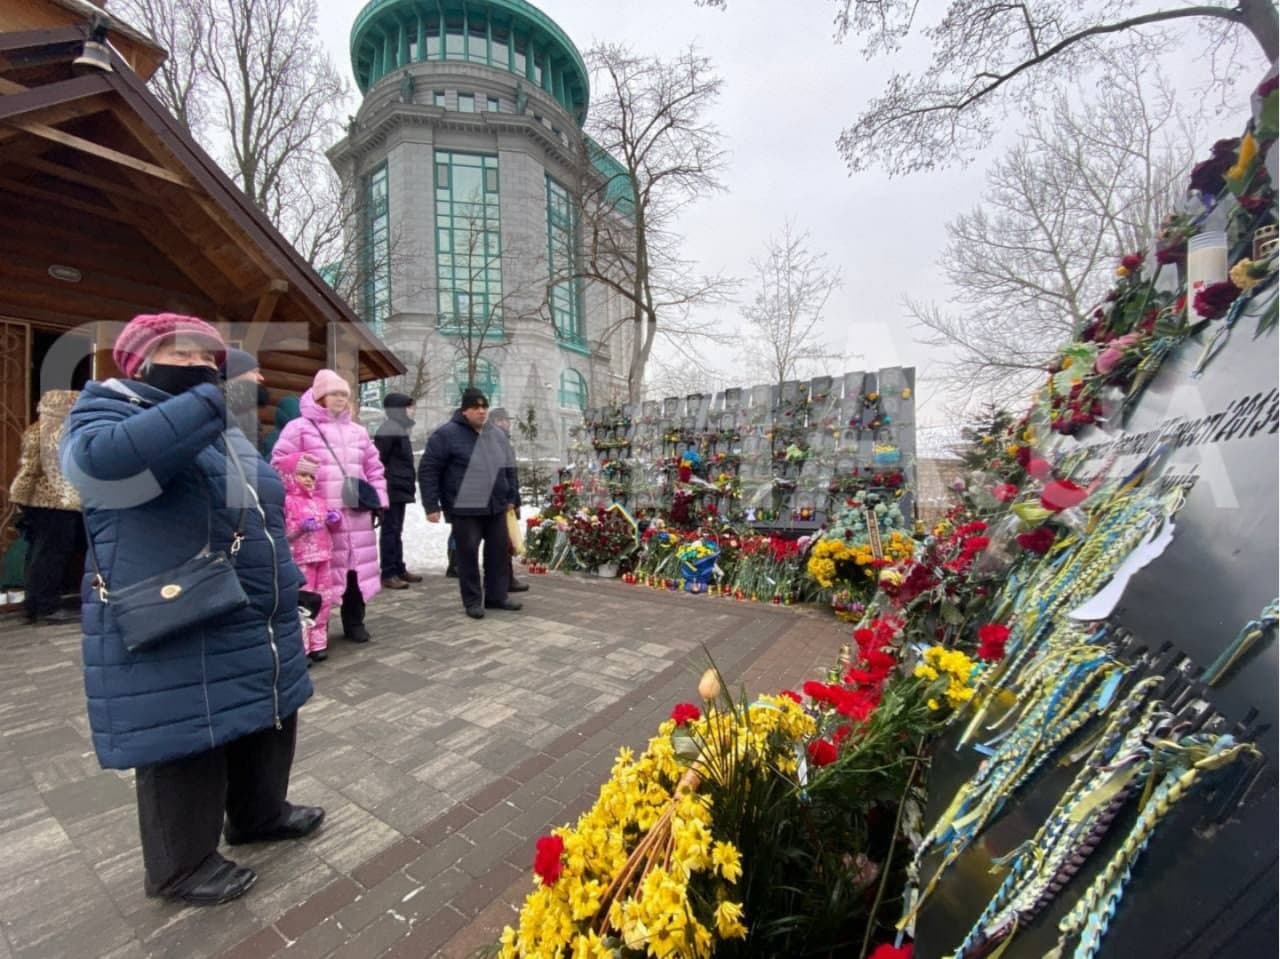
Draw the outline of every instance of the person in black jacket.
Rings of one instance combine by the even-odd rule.
[[[385,395],[383,402],[387,417],[376,433],[374,443],[385,469],[389,506],[383,515],[380,536],[380,555],[382,586],[389,589],[405,589],[412,583],[422,582],[422,576],[408,571],[404,563],[402,537],[406,504],[414,502],[416,497],[414,464],[410,435],[414,424],[414,402],[411,396],[395,392]]]
[[[505,513],[518,499],[514,459],[509,442],[497,428],[486,428],[489,402],[482,391],[470,386],[462,394],[460,407],[449,420],[432,433],[420,462],[418,475],[422,504],[429,522],[440,522],[442,515],[451,524],[456,546],[456,561],[463,604],[468,617],[483,619],[486,609],[520,610],[521,604],[508,598],[509,547]],[[484,544],[484,576],[481,582],[479,551],[482,540]]]

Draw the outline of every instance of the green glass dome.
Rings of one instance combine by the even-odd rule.
[[[555,98],[580,125],[586,118],[589,95],[588,73],[575,45],[554,21],[525,0],[371,0],[354,21],[350,42],[352,65],[359,89],[365,94],[381,77],[417,62],[442,61],[470,62],[508,71]]]

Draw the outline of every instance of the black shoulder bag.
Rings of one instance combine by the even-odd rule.
[[[109,589],[97,558],[92,535],[88,535],[88,552],[95,575],[92,584],[100,602],[109,608],[125,647],[131,652],[146,651],[179,634],[247,606],[250,602],[237,575],[234,563],[244,537],[245,506],[241,507],[233,537],[227,550],[211,550],[213,499],[210,491],[206,542],[198,553],[177,567],[126,586]],[[235,467],[247,489],[248,481],[228,438],[225,445],[228,459]]]
[[[333,458],[343,478],[341,493],[342,503],[347,508],[360,511],[380,512],[382,508],[381,501],[375,488],[362,477],[348,476],[341,460],[337,455],[320,428],[316,426],[316,431]]]

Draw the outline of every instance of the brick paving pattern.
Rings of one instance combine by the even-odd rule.
[[[465,957],[492,943],[530,887],[533,841],[554,825],[570,821],[591,804],[621,745],[642,747],[675,702],[692,699],[709,651],[729,682],[768,692],[816,675],[832,662],[849,630],[819,612],[662,593],[612,582],[535,576],[522,613],[492,612],[480,623],[463,616],[454,581],[432,576],[411,590],[380,595],[368,609],[374,642],[363,647],[334,639],[329,660],[312,671],[318,692],[303,710],[290,797],[328,809],[325,828],[309,841],[239,847],[233,857],[258,871],[258,885],[242,900],[212,909],[194,909],[144,898],[131,773],[100,771],[91,749],[83,701],[78,634],[73,629],[0,624],[0,959],[179,957],[183,959]]]

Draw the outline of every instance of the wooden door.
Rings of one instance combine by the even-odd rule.
[[[16,473],[20,456],[22,436],[29,422],[29,328],[26,324],[0,319],[0,557],[4,556],[18,536],[13,526],[16,510],[9,500],[8,491],[9,485]]]

